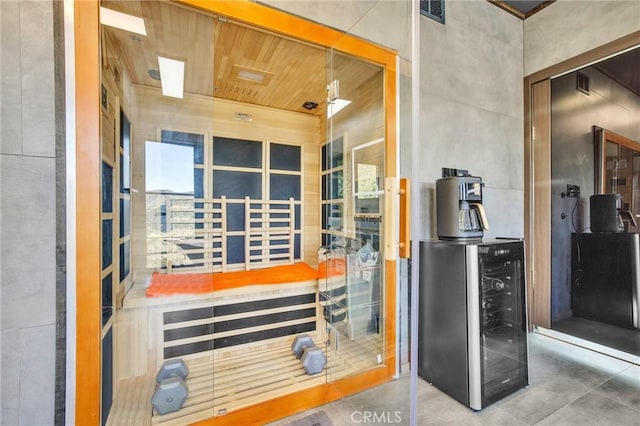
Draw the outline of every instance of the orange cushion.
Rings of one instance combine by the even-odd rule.
[[[145,290],[148,297],[182,294],[200,294],[222,290],[231,289],[249,285],[262,285],[306,281],[318,278],[318,271],[305,263],[286,264],[262,269],[222,273],[203,273],[169,274],[153,273],[149,287]]]

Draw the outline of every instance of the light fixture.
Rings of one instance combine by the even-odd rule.
[[[175,60],[158,56],[158,60],[161,80],[162,90],[163,95],[183,99],[184,79],[184,69],[185,63],[182,61]]]
[[[274,74],[267,71],[256,69],[234,64],[232,68],[231,74],[231,78],[237,80],[247,83],[252,83],[260,85],[268,85]]]
[[[139,34],[146,36],[147,35],[144,21],[142,18],[127,14],[100,6],[100,23],[112,27]]]
[[[327,109],[327,119],[329,119],[351,103],[351,101],[337,98],[330,101],[328,102]]]

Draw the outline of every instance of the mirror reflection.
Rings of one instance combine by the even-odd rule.
[[[640,97],[640,47],[552,80],[552,220],[552,296],[552,329],[627,353],[640,355],[639,286],[640,259],[637,220],[640,215]]]

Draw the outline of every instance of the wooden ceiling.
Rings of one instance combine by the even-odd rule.
[[[186,93],[210,96],[293,111],[322,115],[326,112],[327,61],[328,57],[326,49],[235,23],[223,17],[213,16],[165,1],[116,1],[111,0],[100,3],[105,7],[132,15],[144,18],[148,36],[141,36],[103,25],[103,37],[114,45],[114,52],[107,52],[129,75],[132,83],[159,88],[161,82],[150,77],[149,70],[158,70],[158,56],[185,61],[185,76],[184,89]],[[356,88],[381,71],[381,67],[348,56],[333,54],[331,58],[331,79],[339,78],[342,98],[352,88]],[[262,84],[236,77],[239,69],[245,69],[252,73],[262,73],[266,76]],[[301,106],[308,101],[318,103],[318,108],[310,111]]]

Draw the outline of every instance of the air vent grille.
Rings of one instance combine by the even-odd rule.
[[[421,14],[443,24],[445,23],[444,4],[444,0],[420,0],[420,10]]]

